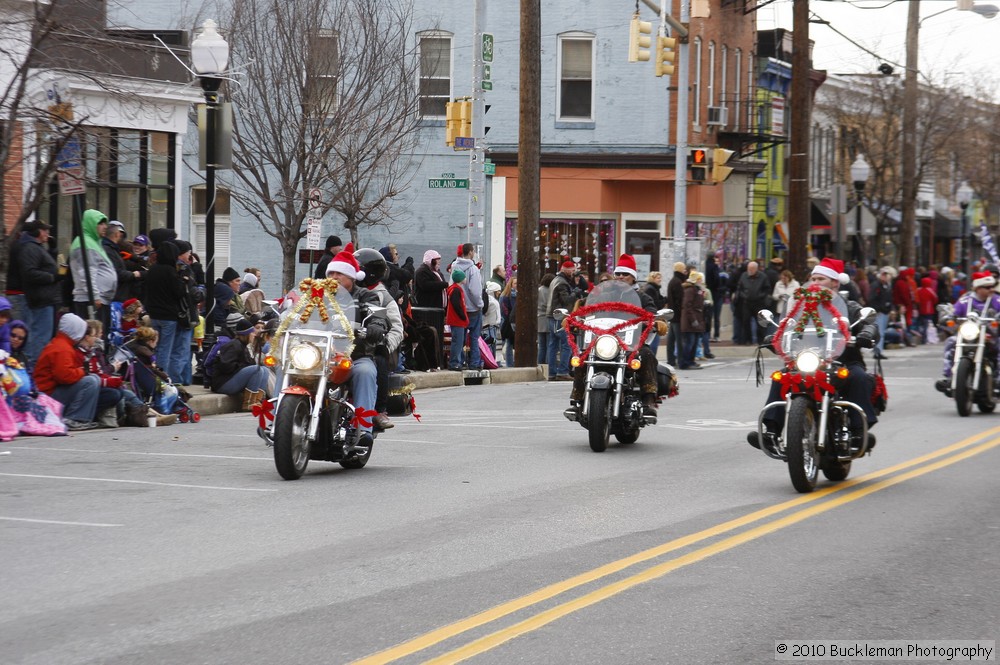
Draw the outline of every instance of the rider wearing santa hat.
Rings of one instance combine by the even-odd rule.
[[[638,354],[641,365],[637,373],[637,377],[642,395],[644,415],[654,418],[651,422],[655,423],[657,389],[656,374],[657,360],[648,343],[643,345]],[[634,256],[622,253],[614,269],[613,275],[615,280],[622,281],[636,289],[642,308],[654,314],[658,311],[650,295],[636,287],[638,273]],[[578,415],[581,407],[585,388],[585,371],[582,364],[574,370],[573,379],[574,383],[571,395],[571,408]]]
[[[962,295],[954,305],[954,317],[957,319],[968,318],[970,311],[986,318],[1000,317],[1000,295],[992,291],[997,283],[996,279],[988,269],[972,274],[972,290]],[[951,387],[951,379],[956,341],[954,334],[945,341],[944,356],[943,379],[938,380],[935,384],[936,389],[947,394]]]
[[[838,359],[850,372],[838,392],[847,400],[861,407],[865,414],[869,430],[868,450],[875,446],[875,439],[870,430],[878,420],[871,401],[874,384],[872,377],[867,373],[861,352],[861,348],[873,348],[880,337],[877,323],[873,321],[864,325],[853,334],[854,346],[847,346]],[[810,276],[809,285],[817,285],[835,292],[845,289],[850,279],[844,271],[844,261],[831,258],[825,258],[814,267]],[[781,432],[785,417],[784,405],[767,410],[763,423],[765,427],[765,444],[774,449],[775,439]],[[851,409],[849,414],[853,445],[860,447],[861,428],[860,417]],[[861,305],[852,300],[847,300],[849,325],[853,325],[860,317]],[[781,401],[781,382],[772,381],[766,403]],[[760,448],[757,431],[753,430],[747,437],[748,443],[755,448]],[[771,342],[771,335],[765,341]]]
[[[350,375],[351,391],[354,406],[369,412],[374,410],[377,393],[377,369],[373,360],[373,355],[378,345],[384,342],[388,329],[388,323],[384,315],[372,316],[365,325],[367,335],[362,339],[356,339],[352,358],[353,362]],[[332,258],[326,268],[326,277],[335,279],[341,287],[349,293],[355,302],[356,323],[361,323],[367,314],[367,305],[379,306],[380,300],[376,294],[359,285],[365,275],[353,253],[353,246],[350,242],[346,247]],[[373,442],[371,420],[365,425],[365,419],[361,419],[361,434],[357,445],[362,448],[370,448]]]

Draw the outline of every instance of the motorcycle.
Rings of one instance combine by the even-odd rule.
[[[359,446],[360,423],[375,414],[366,413],[350,401],[349,384],[352,362],[350,355],[355,339],[365,337],[364,324],[385,308],[371,306],[359,329],[354,330],[355,304],[347,290],[327,288],[326,293],[335,307],[325,324],[312,319],[302,322],[298,308],[289,312],[272,341],[272,348],[265,360],[265,366],[280,367],[280,386],[273,404],[273,417],[267,425],[258,428],[258,433],[273,450],[276,469],[284,480],[297,480],[303,475],[310,460],[337,462],[345,469],[362,469],[371,456],[371,446]]]
[[[638,353],[645,342],[651,325],[657,317],[668,322],[673,316],[672,309],[659,310],[656,315],[642,309],[638,293],[629,285],[617,280],[608,280],[596,286],[587,298],[587,304],[572,314],[561,308],[554,313],[563,319],[573,352],[570,364],[574,368],[585,367],[585,391],[580,409],[570,408],[563,415],[588,430],[590,447],[595,452],[605,452],[612,433],[621,444],[635,444],[642,428],[656,423],[656,416],[644,416],[641,391],[637,378],[637,371],[641,365]],[[673,375],[664,364],[657,371],[659,394],[677,393]]]
[[[955,334],[954,354],[950,381],[946,380],[943,392],[949,397],[954,397],[958,413],[963,417],[970,416],[974,402],[982,413],[993,413],[996,408],[998,392],[995,384],[997,347],[997,329],[1000,324],[997,318],[981,316],[978,312],[970,311],[967,317],[955,319],[953,311],[939,309],[941,325]]]
[[[815,307],[801,308],[790,302],[786,318],[778,325],[769,310],[763,310],[757,315],[760,326],[778,326],[773,339],[773,348],[783,360],[784,366],[771,374],[771,380],[782,384],[781,400],[765,404],[758,417],[757,432],[760,449],[771,458],[786,462],[792,484],[799,493],[809,493],[816,487],[819,470],[831,481],[843,481],[849,476],[852,462],[870,452],[866,413],[859,405],[842,398],[837,393],[849,376],[848,368],[836,360],[849,344],[853,345],[851,331],[874,320],[876,311],[865,306],[853,327],[841,313],[848,311],[847,304],[839,294],[833,294],[827,302],[817,302]],[[784,437],[770,432],[765,439],[765,415],[772,407],[785,407]],[[862,430],[858,443],[852,442],[849,414],[852,410],[861,418]],[[878,370],[873,380],[884,396],[884,385]],[[883,410],[886,402],[882,399],[874,403],[877,413]]]

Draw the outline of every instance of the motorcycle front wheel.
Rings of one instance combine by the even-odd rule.
[[[277,470],[284,480],[298,480],[306,470],[309,459],[309,442],[307,437],[310,418],[310,401],[305,395],[285,395],[280,401],[280,405],[275,415],[274,436],[274,457]]]
[[[813,491],[817,483],[819,467],[818,452],[816,448],[818,433],[815,413],[808,399],[800,397],[792,400],[788,415],[788,423],[786,435],[787,463],[792,485],[799,493],[808,493]]]
[[[610,433],[611,405],[611,391],[604,389],[591,391],[589,402],[588,426],[589,442],[591,449],[595,452],[604,452],[608,445]]]
[[[971,415],[974,395],[973,384],[975,379],[973,361],[969,358],[961,358],[956,371],[956,384],[954,396],[958,413],[963,417]]]

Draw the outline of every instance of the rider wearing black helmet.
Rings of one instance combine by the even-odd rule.
[[[366,276],[360,283],[379,298],[380,306],[385,307],[389,326],[384,342],[376,347],[373,359],[378,370],[375,409],[378,413],[372,420],[374,426],[379,429],[388,429],[394,426],[386,412],[388,397],[390,369],[395,369],[398,361],[398,350],[404,335],[403,322],[399,307],[383,283],[388,273],[388,266],[383,254],[373,249],[364,248],[357,251],[354,256]]]

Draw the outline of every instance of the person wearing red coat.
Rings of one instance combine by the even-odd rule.
[[[85,355],[80,346],[86,347],[93,343],[92,336],[87,335],[87,322],[75,314],[66,314],[60,319],[58,332],[42,351],[36,364],[34,377],[37,388],[64,405],[63,420],[69,430],[76,431],[92,429],[100,425],[94,420],[99,410],[115,404],[100,404],[102,384],[111,387],[109,382],[116,382],[119,388],[121,384],[121,377],[103,378],[95,374],[89,374],[84,370]]]
[[[921,286],[917,291],[917,309],[919,313],[917,328],[921,335],[921,343],[926,343],[926,336],[928,325],[933,325],[935,309],[938,303],[938,299],[935,279],[929,277],[921,279]]]
[[[466,310],[463,290],[461,285],[467,275],[461,270],[456,268],[452,273],[452,285],[446,290],[446,313],[445,322],[451,329],[451,341],[448,368],[454,371],[461,371],[463,362],[463,352],[466,329],[469,324],[469,318]]]
[[[900,273],[893,286],[893,303],[899,311],[900,318],[906,325],[907,330],[915,323],[918,315],[916,297],[916,287],[914,277],[916,271],[912,268],[905,268]],[[904,341],[907,346],[913,346],[908,337],[904,333]]]

